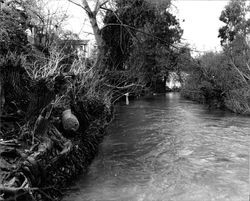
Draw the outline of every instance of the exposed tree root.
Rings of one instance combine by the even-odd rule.
[[[65,87],[66,83],[64,79],[64,75],[60,75],[54,79],[50,79],[30,80],[21,67],[13,67],[3,68],[5,75],[4,83],[0,82],[0,88],[6,92],[0,94],[0,98],[5,100],[5,103],[0,105],[2,110],[0,116],[1,120],[0,129],[0,200],[8,201],[32,201],[59,200],[63,194],[60,189],[65,189],[70,182],[80,174],[86,172],[87,168],[97,153],[99,144],[105,135],[104,128],[112,117],[110,109],[99,99],[94,97],[86,98],[82,92],[78,97],[72,96],[72,92],[70,86]],[[80,124],[72,130],[70,124],[66,127],[63,126],[62,119],[62,112],[69,109]],[[16,86],[12,74],[17,75],[16,79],[26,85]],[[5,86],[13,85],[13,91],[6,90]],[[60,83],[56,83],[56,79],[60,81]],[[25,76],[25,82],[23,80]]]

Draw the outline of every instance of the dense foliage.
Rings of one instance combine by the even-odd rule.
[[[183,90],[184,95],[203,102],[207,102],[215,106],[225,107],[235,112],[242,113],[250,113],[250,98],[249,94],[250,88],[250,70],[249,66],[250,56],[249,38],[250,30],[249,7],[247,6],[247,2],[243,0],[239,1],[231,0],[222,12],[220,18],[221,21],[225,23],[225,26],[221,27],[219,31],[219,36],[221,39],[221,44],[223,48],[223,51],[219,53],[207,53],[198,58],[196,62],[195,67],[190,74]]]
[[[173,61],[174,50],[173,49],[173,44],[178,43],[181,37],[182,33],[179,23],[175,16],[168,11],[168,7],[161,7],[149,1],[143,0],[130,1],[118,0],[116,2],[117,10],[107,12],[104,22],[105,24],[102,30],[102,35],[105,42],[105,50],[107,58],[106,62],[108,70],[117,71],[123,74],[126,72],[130,77],[126,80],[127,81],[149,87],[156,91],[157,89],[156,83],[160,81],[164,89],[164,81],[166,78],[170,69],[169,60]],[[119,75],[110,82],[114,83]]]
[[[1,10],[0,17],[5,20],[0,21],[0,98],[0,165],[0,200],[32,201],[57,200],[62,196],[61,189],[65,187],[81,173],[85,172],[98,151],[98,146],[105,135],[104,128],[112,118],[109,91],[102,86],[98,74],[93,71],[87,70],[83,62],[76,58],[71,58],[72,52],[76,49],[69,46],[64,52],[55,39],[54,34],[39,31],[44,29],[50,30],[50,24],[46,27],[36,27],[38,31],[36,36],[42,33],[45,38],[45,42],[37,44],[28,41],[26,32],[30,21],[35,19],[28,12],[24,12],[25,16],[20,15],[26,10],[23,6],[21,11],[16,9],[20,5],[7,5]],[[64,72],[62,66],[69,63],[70,69]],[[31,51],[26,51],[26,45],[28,45]],[[65,116],[65,111],[69,112],[70,116]],[[75,122],[71,121],[74,116]]]
[[[88,60],[78,58],[76,48],[70,42],[68,46],[64,41],[79,40],[78,36],[70,32],[61,31],[60,24],[65,18],[65,14],[58,18],[50,16],[44,13],[40,1],[28,0],[15,1],[0,10],[0,116],[2,121],[0,125],[0,139],[3,146],[0,150],[0,160],[3,165],[0,172],[0,179],[2,186],[0,190],[0,200],[56,200],[60,195],[60,190],[72,179],[86,169],[98,151],[98,145],[105,135],[104,128],[112,119],[112,104],[121,96],[128,92],[135,92],[147,88],[155,92],[163,92],[165,88],[165,83],[170,71],[175,71],[184,85],[182,93],[188,97],[220,107],[226,107],[236,112],[245,113],[250,113],[250,64],[249,31],[250,21],[248,17],[249,9],[244,0],[231,0],[222,12],[220,20],[226,24],[219,31],[223,52],[219,53],[209,52],[196,59],[192,59],[189,47],[179,45],[182,34],[182,30],[176,17],[170,13],[170,0],[114,0],[114,8],[103,7],[107,2],[96,1],[95,11],[91,11],[87,0],[83,0],[81,6],[86,12],[92,26],[97,44],[96,54]],[[28,42],[27,31],[36,28],[36,35],[40,42],[36,45]],[[105,13],[103,22],[104,26],[100,29],[97,23],[97,13],[104,8]],[[185,80],[181,79],[183,70],[189,74]],[[71,115],[66,118],[65,111]]]
[[[27,44],[28,44],[27,35],[25,31],[27,28],[27,17],[26,13],[13,7],[9,7],[8,9],[3,9],[0,13],[0,55],[6,55],[9,51],[14,52],[18,52],[19,54],[24,51]]]

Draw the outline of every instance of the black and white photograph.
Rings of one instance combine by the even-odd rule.
[[[0,0],[0,201],[250,201],[250,0]]]

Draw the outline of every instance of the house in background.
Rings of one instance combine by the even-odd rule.
[[[89,40],[72,39],[68,39],[66,40],[59,40],[59,44],[62,48],[66,47],[64,48],[69,48],[76,51],[76,55],[77,54],[79,58],[84,59],[82,58],[87,58],[89,54],[89,49],[88,44]]]
[[[89,50],[89,45],[88,47],[89,40],[73,39],[61,39],[54,37],[54,38],[56,41],[57,45],[58,45],[63,49],[69,49],[70,52],[73,53],[72,51],[76,51],[75,52],[79,58],[86,58],[88,57],[90,53]],[[35,46],[37,46],[46,47],[47,45],[48,37],[53,37],[53,34],[49,34],[51,35],[41,32],[43,31],[39,31],[39,28],[35,26],[34,25],[31,29],[27,29],[26,31],[29,43]],[[50,38],[50,40],[53,40],[53,38]]]

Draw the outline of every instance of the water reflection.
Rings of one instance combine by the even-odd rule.
[[[99,155],[91,166],[88,175],[82,177],[75,186],[79,187],[79,191],[70,193],[65,199],[65,201],[145,201],[243,201],[249,200],[249,159],[248,154],[250,126],[250,118],[218,110],[209,110],[206,106],[182,99],[175,93],[171,93],[164,96],[156,96],[133,102],[129,106],[124,105],[117,108],[116,119],[109,128],[109,135],[101,145]]]

